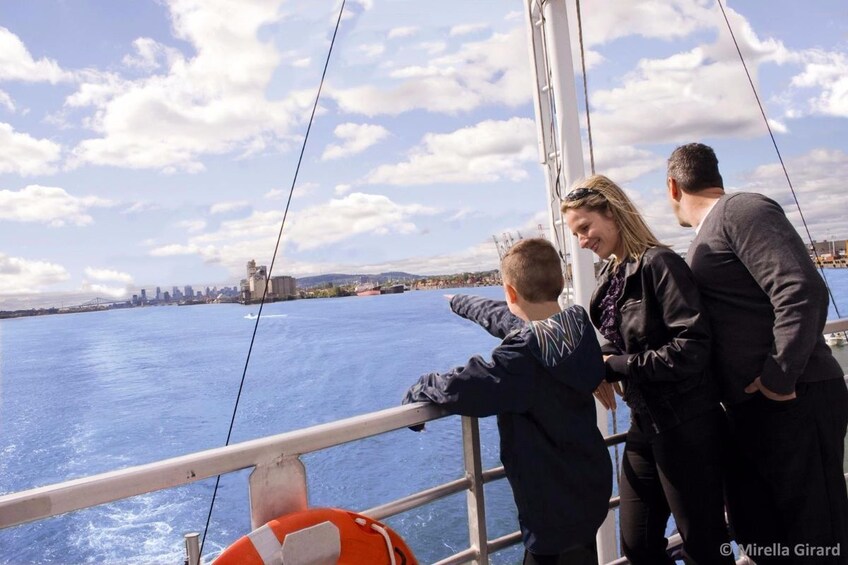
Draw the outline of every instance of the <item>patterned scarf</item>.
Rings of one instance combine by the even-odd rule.
[[[615,270],[611,276],[607,292],[601,303],[601,324],[599,331],[606,339],[617,347],[621,352],[627,351],[620,332],[620,314],[617,303],[623,293],[625,278],[624,274],[625,264],[621,263]],[[623,399],[633,412],[642,413],[648,413],[646,402],[640,390],[632,383],[623,380],[621,384],[624,390]]]

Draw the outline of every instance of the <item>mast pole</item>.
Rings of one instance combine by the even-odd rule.
[[[560,206],[561,197],[565,195],[571,184],[585,175],[568,19],[565,0],[524,0],[532,71],[535,81],[533,92],[539,143],[540,161],[545,167],[552,243],[571,267],[574,302],[587,309],[595,286],[595,278],[592,252],[580,248],[577,241],[565,224]],[[617,559],[617,552],[614,513],[610,512],[597,534],[599,564],[606,563]],[[608,411],[596,401],[597,425],[605,437],[608,432]]]

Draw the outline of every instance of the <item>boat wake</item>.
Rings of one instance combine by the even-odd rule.
[[[262,316],[264,318],[284,318],[288,317],[288,314],[267,314]],[[244,319],[254,320],[258,317],[257,316],[256,314],[251,313],[244,316]]]

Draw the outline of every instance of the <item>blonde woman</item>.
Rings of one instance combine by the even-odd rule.
[[[684,543],[683,554],[688,564],[733,564],[733,559],[726,555],[729,542],[723,507],[722,456],[725,422],[708,365],[710,350],[710,331],[691,272],[682,258],[659,242],[623,190],[608,178],[598,174],[581,181],[566,195],[561,206],[569,228],[579,240],[580,246],[591,250],[606,262],[590,304],[591,320],[608,342],[604,347],[606,378],[596,394],[607,409],[615,407],[612,382],[622,386],[624,402],[630,407],[631,426],[626,439],[620,482],[620,524],[623,552],[634,565],[671,565],[675,562],[668,554],[665,533],[669,517],[672,513]]]

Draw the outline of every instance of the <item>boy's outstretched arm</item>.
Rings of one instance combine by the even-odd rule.
[[[502,345],[495,349],[492,355],[492,361],[488,362],[478,356],[471,358],[467,364],[444,373],[431,373],[423,375],[405,394],[403,404],[415,402],[431,402],[442,406],[453,413],[467,416],[484,417],[506,412],[522,412],[530,407],[534,385],[533,379],[528,377],[530,368],[523,366],[530,362],[514,346]]]
[[[462,295],[453,295],[450,300],[450,305],[453,312],[460,316],[476,323],[485,329],[493,336],[502,339],[513,330],[523,326],[524,322],[510,311],[505,301],[498,301],[476,296]]]

